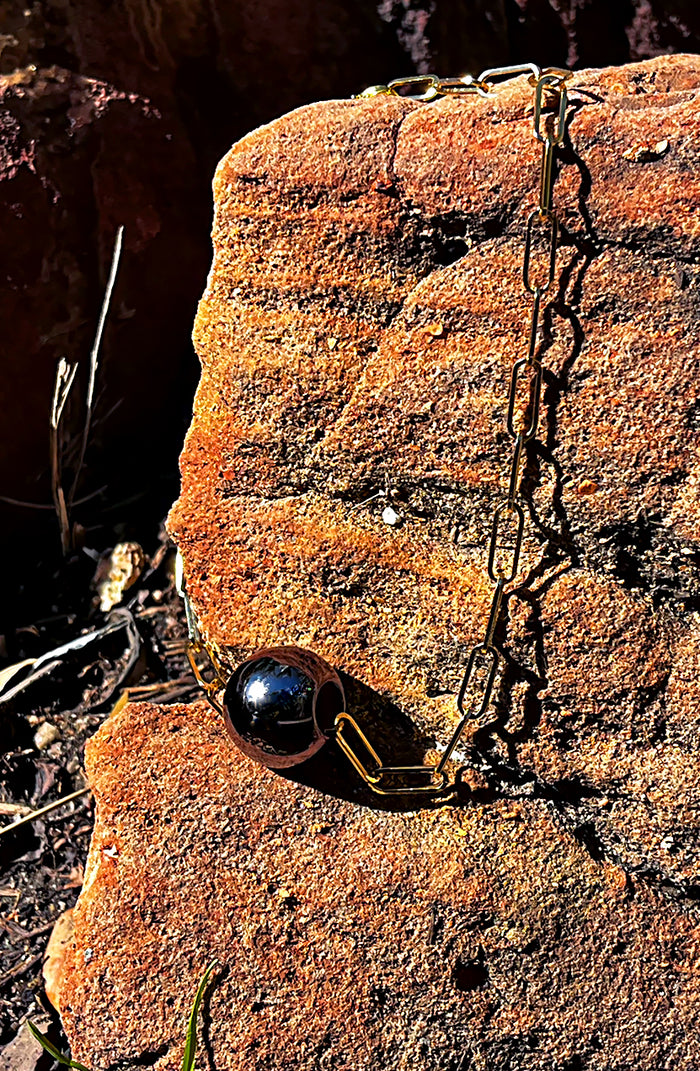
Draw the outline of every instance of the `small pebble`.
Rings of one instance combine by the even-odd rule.
[[[48,722],[44,722],[37,730],[34,736],[34,746],[39,750],[43,750],[59,739],[61,735],[59,730],[52,724]]]
[[[392,526],[396,526],[400,520],[399,516],[391,506],[386,506],[382,513],[382,521],[386,524]]]
[[[630,160],[636,163],[653,161],[665,155],[669,148],[669,141],[665,139],[653,144],[643,144],[631,147],[622,153],[624,159]]]

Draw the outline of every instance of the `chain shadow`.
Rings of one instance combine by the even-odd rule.
[[[335,739],[331,737],[326,745],[310,759],[296,767],[277,772],[286,779],[314,788],[328,795],[378,811],[401,812],[463,806],[471,802],[483,802],[487,796],[493,798],[486,789],[470,787],[461,768],[453,772],[444,791],[434,795],[419,791],[403,794],[381,795],[371,789],[356,770]],[[340,672],[340,676],[346,693],[348,710],[361,726],[378,754],[387,765],[422,765],[427,752],[435,748],[436,740],[418,726],[393,702],[354,677]]]
[[[535,735],[541,716],[540,692],[546,685],[546,654],[539,610],[542,587],[536,593],[521,587],[516,594],[530,605],[531,617],[537,621],[534,631],[536,669],[530,670],[508,651],[504,635],[498,637],[504,665],[491,719],[477,730],[469,744],[474,767],[479,773],[477,788],[468,782],[470,766],[461,766],[445,792],[435,797],[420,792],[397,796],[380,796],[371,790],[333,739],[315,756],[302,765],[280,773],[288,779],[312,786],[331,795],[383,811],[410,811],[492,800],[521,794],[524,785],[537,779],[518,765],[518,745]],[[592,183],[590,172],[573,145],[567,126],[560,162],[577,167],[580,181],[576,196],[584,233],[573,233],[563,228],[562,239],[575,250],[569,264],[560,273],[556,294],[544,311],[539,356],[542,360],[554,342],[553,319],[556,315],[569,324],[573,336],[570,350],[558,371],[545,371],[543,405],[548,417],[546,441],[529,452],[523,477],[524,498],[535,527],[548,540],[554,562],[561,560],[564,569],[578,563],[579,555],[563,505],[564,474],[556,457],[557,410],[585,341],[585,332],[576,311],[586,273],[601,249],[587,205]],[[351,714],[357,718],[382,760],[391,765],[419,765],[436,742],[410,720],[396,705],[354,678],[341,674]],[[556,485],[553,507],[559,526],[548,525],[536,512],[531,496],[539,478],[538,467],[540,459],[555,467]],[[515,731],[506,726],[516,684],[525,681],[527,688],[523,725]],[[508,757],[502,758],[496,753],[494,736],[505,745]],[[572,117],[584,106],[585,100],[572,101]],[[592,100],[596,97],[581,90],[579,94]],[[506,632],[502,620],[499,632]],[[528,582],[540,578],[532,574]]]

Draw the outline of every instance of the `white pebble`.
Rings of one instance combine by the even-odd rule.
[[[44,722],[37,730],[34,736],[34,745],[39,750],[43,750],[60,738],[60,732],[55,726],[48,722]]]

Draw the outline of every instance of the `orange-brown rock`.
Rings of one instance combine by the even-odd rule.
[[[58,918],[52,929],[45,951],[42,972],[46,994],[53,1007],[60,1012],[60,995],[61,983],[66,957],[66,950],[72,942],[74,928],[73,921],[73,908],[64,911]]]
[[[81,496],[105,487],[102,500],[81,505],[73,518],[90,529],[103,523],[105,500],[119,524],[136,524],[135,537],[143,539],[165,508],[194,373],[188,339],[193,311],[204,281],[210,174],[223,151],[245,132],[302,103],[353,94],[372,82],[425,69],[459,74],[528,57],[538,62],[579,66],[619,63],[665,53],[698,51],[700,11],[693,0],[588,1],[573,5],[570,0],[401,0],[318,0],[313,6],[298,0],[165,0],[106,4],[97,0],[67,6],[64,0],[0,0],[0,157],[0,256],[11,265],[3,305],[4,343],[0,404],[5,429],[0,454],[0,490],[3,496],[48,506],[47,410],[57,356],[88,356],[116,222],[126,224],[126,247],[113,315],[108,324],[99,400]],[[0,500],[0,516],[8,558],[31,566],[57,543],[53,511],[29,509]],[[69,419],[68,439],[80,440],[82,411]],[[150,236],[160,228],[149,249],[137,247],[144,223]],[[9,629],[15,617],[12,583],[5,599]],[[59,79],[72,98],[60,100],[54,63],[64,69]],[[100,91],[108,114],[96,117],[92,108]],[[139,100],[149,101],[149,121],[143,124]],[[124,504],[139,495],[138,505],[130,511]],[[67,469],[76,451],[67,449]]]
[[[531,131],[531,90],[523,79],[489,97],[422,105],[384,97],[305,108],[242,140],[220,165],[216,181],[215,261],[194,332],[203,371],[182,464],[182,494],[169,523],[184,553],[191,593],[206,634],[239,656],[261,645],[294,643],[312,648],[417,721],[424,733],[444,740],[455,720],[454,699],[467,649],[482,637],[491,594],[484,563],[493,508],[504,493],[512,444],[503,431],[509,371],[526,346],[528,304],[520,280],[524,222],[536,195],[538,149]],[[555,202],[563,223],[555,292],[544,314],[545,391],[540,434],[529,458],[529,510],[523,565],[502,640],[510,656],[497,701],[497,731],[481,741],[504,776],[580,809],[591,844],[679,889],[695,888],[700,874],[692,814],[700,796],[700,772],[693,748],[698,721],[698,285],[700,173],[696,134],[700,61],[675,57],[575,76]],[[402,525],[382,523],[387,492]]]
[[[313,769],[295,781],[261,768],[231,748],[220,721],[205,704],[164,707],[131,704],[107,722],[88,747],[86,764],[97,801],[97,820],[60,997],[62,1016],[75,1058],[93,1068],[146,1065],[160,1071],[180,1068],[189,1008],[201,973],[214,957],[221,963],[205,1002],[200,1033],[201,1065],[236,1071],[277,1067],[296,1071],[472,1068],[477,1071],[536,1071],[576,1067],[643,1069],[696,1066],[700,993],[697,980],[698,926],[686,903],[673,903],[576,842],[545,800],[503,798],[470,807],[397,810],[360,806],[348,778],[337,770],[335,792],[317,790]]]
[[[698,751],[698,212],[700,59],[667,56],[652,62],[575,75],[555,197],[563,235],[540,342],[545,384],[539,435],[527,454],[524,556],[497,637],[506,655],[489,724],[473,725],[458,756],[473,802],[442,809],[378,809],[341,756],[326,748],[301,774],[305,790],[230,755],[199,708],[125,712],[98,738],[90,757],[101,812],[93,872],[76,913],[76,955],[60,1000],[78,1059],[127,1059],[148,1051],[167,1068],[177,1057],[176,1035],[199,971],[214,952],[228,966],[209,1032],[217,1067],[542,1069],[694,1067],[700,1044],[692,1024],[698,989],[691,964],[700,876],[696,814],[700,798]],[[428,746],[443,746],[457,719],[454,699],[471,645],[483,638],[491,594],[485,560],[493,511],[504,493],[512,449],[504,427],[510,369],[526,351],[529,309],[520,279],[525,221],[537,199],[538,149],[532,135],[532,90],[522,78],[489,96],[422,104],[384,97],[313,105],[250,134],[233,148],[216,173],[215,260],[194,333],[203,372],[182,463],[182,492],[169,521],[184,556],[190,594],[205,635],[236,660],[258,647],[291,643],[312,648],[341,670],[349,700],[385,759],[417,761]],[[416,917],[429,910],[443,919],[441,951],[426,965]],[[99,853],[102,834],[126,861],[112,870]],[[148,992],[146,1019],[130,1022],[131,1000]],[[188,990],[173,993],[187,955]],[[199,843],[191,812],[210,833]],[[225,1007],[226,1035],[212,1033]],[[99,1027],[109,1009],[109,1040]],[[172,768],[177,739],[183,765]]]

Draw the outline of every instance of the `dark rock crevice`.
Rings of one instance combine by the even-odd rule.
[[[162,1059],[168,1055],[171,1047],[170,1043],[165,1043],[154,1049],[149,1049],[127,1058],[121,1058],[115,1061],[111,1062],[106,1066],[105,1071],[133,1071],[134,1068],[146,1068],[153,1067]]]

